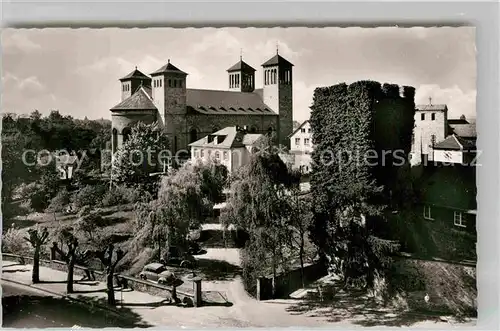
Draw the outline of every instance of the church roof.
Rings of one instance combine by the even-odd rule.
[[[168,63],[157,70],[150,75],[156,75],[164,73],[177,73],[186,75],[188,74],[184,72],[179,69],[170,63],[170,60],[168,60]]]
[[[282,57],[278,54],[277,54],[263,64],[262,65],[263,67],[279,65],[289,66],[293,66],[294,65]]]
[[[443,150],[467,150],[471,148],[474,148],[474,144],[453,134],[449,136],[445,139],[443,141],[439,142],[433,146],[434,149]]]
[[[416,108],[417,110],[422,111],[447,111],[447,105],[445,104],[427,104],[423,105],[417,105]]]
[[[227,70],[228,72],[241,71],[250,71],[255,72],[256,70],[252,67],[242,60],[241,60]]]
[[[475,139],[477,136],[476,127],[475,123],[469,123],[467,124],[449,124],[449,126],[453,132],[455,134],[460,137],[464,138]]]
[[[190,146],[197,147],[207,147],[230,148],[239,148],[247,146],[251,146],[255,144],[264,135],[260,134],[252,134],[240,129],[236,125],[231,127],[227,127],[215,132],[200,139],[188,145]]]
[[[215,115],[271,115],[275,116],[278,115],[263,102],[261,97],[256,93],[238,92],[218,90],[188,89],[186,91],[187,106],[197,113]]]
[[[144,87],[140,87],[135,93],[112,108],[111,107],[111,111],[118,110],[155,110],[157,109],[152,100],[150,96]]]
[[[128,80],[136,78],[137,79],[151,79],[151,78],[144,74],[136,68],[135,70],[118,80],[123,81]]]

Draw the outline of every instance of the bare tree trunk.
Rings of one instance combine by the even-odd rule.
[[[67,284],[67,293],[73,293],[74,291],[73,287],[74,273],[75,258],[74,254],[69,257],[69,261],[67,267],[68,267]]]
[[[38,246],[35,247],[34,258],[32,274],[32,283],[35,284],[40,282],[39,275],[39,269],[40,251],[40,247]]]

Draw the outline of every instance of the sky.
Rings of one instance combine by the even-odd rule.
[[[97,29],[3,29],[2,34],[2,111],[27,114],[36,109],[45,115],[54,109],[77,118],[111,118],[110,108],[119,103],[121,92],[119,79],[137,68],[148,75],[169,61],[187,74],[187,88],[228,90],[227,69],[238,61],[241,53],[244,61],[256,69],[256,88],[262,87],[262,63],[275,55],[277,46],[280,55],[293,63],[294,120],[301,121],[308,119],[315,87],[328,86],[343,82],[351,83],[360,80],[375,80],[380,82],[414,86],[416,90],[416,103],[443,103],[448,105],[450,118],[458,118],[463,114],[468,118],[476,117],[476,62],[475,29],[470,27],[450,28],[392,28],[199,28],[177,29],[170,28],[126,29],[113,28]]]

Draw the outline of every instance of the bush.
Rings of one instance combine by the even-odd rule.
[[[14,254],[21,255],[27,255],[30,251],[30,247],[28,243],[24,238],[26,234],[24,230],[18,229],[13,226],[6,231],[2,236],[2,251]]]
[[[103,185],[87,185],[77,192],[75,196],[73,196],[73,204],[75,208],[80,208],[87,205],[91,206],[95,206],[101,203],[105,193],[106,189]]]
[[[61,212],[65,211],[66,207],[70,204],[71,200],[71,195],[66,189],[62,189],[64,190],[59,191],[55,197],[51,200],[46,212]]]
[[[149,202],[152,198],[148,192],[143,190],[139,188],[130,188],[123,186],[119,186],[107,191],[103,196],[101,205],[104,207],[109,207],[114,206],[131,203],[144,202]]]

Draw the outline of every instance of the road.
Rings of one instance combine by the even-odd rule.
[[[29,287],[2,281],[2,313],[3,320],[2,327],[23,328],[34,328],[70,327],[74,326],[102,328],[107,327],[126,327],[130,328],[138,326],[136,321],[129,319],[125,320],[109,312],[78,303],[64,298],[52,296],[44,292],[33,289]]]

